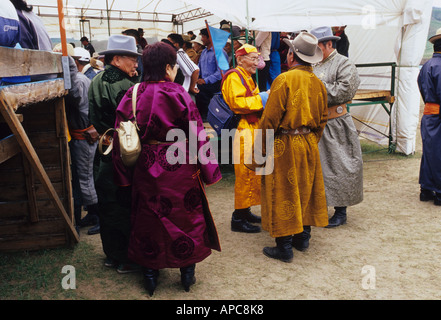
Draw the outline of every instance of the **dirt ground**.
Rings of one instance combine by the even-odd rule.
[[[434,207],[433,202],[425,203],[419,201],[419,187],[418,180],[420,156],[401,157],[385,160],[364,161],[364,200],[361,204],[348,208],[348,224],[334,229],[312,228],[312,237],[309,249],[305,252],[294,251],[293,263],[285,263],[268,258],[261,253],[264,246],[274,246],[274,240],[264,231],[257,234],[234,233],[229,229],[234,197],[233,187],[234,177],[231,172],[225,174],[222,181],[207,189],[210,205],[218,230],[223,252],[213,251],[212,255],[197,265],[196,272],[197,281],[188,294],[181,288],[178,269],[166,269],[161,271],[159,284],[152,299],[148,296],[142,286],[141,274],[120,275],[115,272],[115,279],[119,277],[124,284],[119,299],[197,300],[238,299],[254,300],[335,299],[340,300],[441,299],[439,287],[441,282],[440,268],[441,246],[441,207]],[[77,290],[90,290],[90,299],[113,299],[105,294],[105,286],[79,285]],[[87,236],[84,230],[81,240],[93,243],[97,250],[97,264],[102,264],[103,257],[99,235]],[[421,152],[421,139],[418,130],[417,143],[417,154]],[[253,207],[253,212],[260,215],[260,207]],[[330,215],[334,212],[329,208]]]

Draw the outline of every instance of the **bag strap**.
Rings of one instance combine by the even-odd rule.
[[[103,155],[107,155],[112,151],[113,147],[113,138],[107,149],[103,153],[103,143],[106,136],[110,131],[116,131],[116,129],[112,128],[107,129],[104,134],[100,137],[99,144],[98,149],[99,147],[99,152]],[[134,87],[132,95],[132,110],[134,117],[134,123],[137,129],[139,130],[136,119],[136,101],[138,88],[140,84],[141,83],[137,83]]]
[[[113,148],[113,139],[112,139],[110,144],[106,150],[106,151],[103,152],[103,146],[102,148],[103,142],[108,132],[113,131],[117,131],[113,128],[109,128],[100,138],[98,147],[99,149],[100,154],[104,155],[108,155],[111,151]]]
[[[136,83],[133,89],[132,96],[132,109],[135,121],[134,122],[138,130],[139,130],[138,125],[137,127],[136,112],[136,108],[137,100],[136,102],[137,97],[137,93],[140,83]]]
[[[240,71],[234,68],[229,70],[228,70],[223,77],[221,85],[221,89],[222,88],[224,81],[227,77],[229,75],[233,73],[237,73],[241,80],[243,84],[247,91],[247,97],[252,96],[252,92],[242,75]]]

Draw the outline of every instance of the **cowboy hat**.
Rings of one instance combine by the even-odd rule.
[[[199,35],[193,40],[190,41],[193,43],[197,43],[201,45],[203,45],[203,43],[201,39],[201,36]]]
[[[135,38],[131,36],[123,35],[111,35],[108,41],[107,50],[100,52],[99,51],[99,55],[126,55],[138,56],[142,55],[138,53]]]
[[[74,56],[74,47],[69,43],[66,44],[68,56]],[[53,52],[62,52],[62,45],[63,44],[59,43],[53,48]]]
[[[436,31],[435,35],[429,38],[429,40],[433,45],[437,40],[441,39],[441,28],[440,28]]]
[[[319,27],[314,29],[309,32],[318,38],[318,42],[324,42],[328,41],[337,40],[337,41],[341,39],[341,37],[335,36],[334,35],[332,31],[332,28],[328,26],[322,26],[324,27]]]
[[[312,34],[307,32],[301,32],[294,40],[284,39],[283,40],[298,57],[304,61],[308,63],[313,64],[320,62],[323,58],[323,53],[318,45],[318,41],[316,37]]]
[[[90,62],[90,55],[89,51],[83,48],[79,47],[75,47],[74,50],[74,55],[72,56],[73,58],[83,62]]]

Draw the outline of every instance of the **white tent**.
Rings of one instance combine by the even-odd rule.
[[[396,150],[407,155],[412,154],[415,150],[416,133],[419,117],[420,96],[416,81],[427,38],[433,4],[433,0],[392,0],[388,1],[378,0],[348,0],[334,1],[314,0],[304,1],[288,0],[266,1],[248,0],[250,1],[224,0],[220,1],[190,0],[191,3],[202,6],[211,12],[235,23],[246,27],[251,30],[282,31],[308,30],[321,25],[337,26],[348,25],[347,32],[351,43],[350,58],[355,64],[394,62],[398,64],[395,96],[396,100],[393,106],[391,115],[393,140],[396,144]],[[389,133],[389,116],[380,105],[367,107],[350,109],[352,114],[368,122],[379,131],[385,134]],[[368,68],[360,70],[362,82],[360,88],[383,90],[390,88],[390,71],[376,68]],[[359,130],[368,138],[387,145],[388,140],[375,136],[369,128],[363,125],[357,124]]]
[[[66,35],[68,40],[75,40],[79,45],[79,40],[84,34],[95,44],[102,41],[104,46],[110,34],[120,34],[123,30],[131,28],[144,28],[145,37],[152,42],[158,41],[172,32],[182,33],[191,30],[200,30],[204,25],[205,18],[212,25],[219,26],[218,22],[222,20],[202,7],[178,0],[141,0],[137,1],[129,0],[61,0],[64,6]],[[57,0],[27,0],[28,4],[33,5],[33,11],[42,17],[52,39],[60,39],[60,28],[58,18]],[[105,49],[98,46],[98,50]]]
[[[145,0],[132,1],[112,0],[63,0],[66,10],[66,28],[68,38],[79,35],[76,24],[85,25],[78,19],[100,22],[93,27],[97,39],[108,35],[110,28],[120,28],[117,33],[126,28],[143,27],[148,35],[151,30],[156,38],[160,38],[173,31],[185,33],[190,30],[197,30],[203,28],[205,18],[213,26],[222,18],[250,30],[279,31],[291,32],[326,25],[334,26],[347,25],[347,33],[351,43],[349,56],[355,64],[393,62],[397,64],[395,91],[396,101],[393,106],[391,118],[393,138],[398,151],[408,155],[415,151],[416,132],[419,118],[420,95],[417,86],[416,80],[427,39],[433,0],[342,0],[338,1],[312,0],[307,1],[289,0],[268,1],[264,0]],[[367,121],[379,131],[387,134],[389,130],[389,116],[381,106],[351,108],[351,114]],[[390,89],[390,68],[364,68],[359,70],[362,81],[361,88],[381,90]],[[28,0],[28,4],[56,6],[56,0]],[[368,138],[372,138],[373,134],[367,126],[361,125],[357,128]],[[35,11],[45,12],[47,20],[50,8],[36,7]],[[383,144],[389,141],[374,136],[374,140]],[[68,33],[72,26],[72,35]]]

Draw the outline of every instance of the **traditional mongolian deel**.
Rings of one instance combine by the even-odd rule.
[[[197,143],[197,151],[204,150],[207,157],[212,158],[200,114],[190,96],[181,85],[163,80],[162,82],[144,82],[139,86],[137,106],[137,123],[140,129],[142,152],[134,168],[128,168],[124,166],[118,153],[119,149],[116,140],[113,155],[116,183],[122,186],[132,185],[132,228],[129,247],[129,259],[143,266],[153,269],[181,267],[200,262],[211,254],[211,249],[220,250],[216,229],[210,214],[204,188],[204,183],[208,185],[215,183],[221,179],[220,169],[216,162],[190,163],[191,156],[190,135],[200,136]],[[130,116],[132,112],[131,88],[122,100],[117,110],[117,122]],[[175,142],[167,140],[167,134],[172,127],[186,133],[186,139]],[[186,157],[179,158],[180,151]],[[190,122],[197,123],[197,126],[191,126]],[[172,146],[180,145],[178,149]]]
[[[363,171],[362,154],[358,134],[350,114],[346,112],[346,108],[345,104],[353,98],[360,83],[358,73],[354,65],[350,63],[347,57],[341,55],[335,50],[329,57],[314,67],[314,72],[325,84],[327,92],[329,110],[333,107],[336,113],[344,114],[328,120],[321,140],[319,144],[321,162],[325,182],[327,206],[342,207],[351,206],[360,203],[363,199]]]
[[[241,162],[234,164],[235,168],[236,181],[235,188],[235,209],[243,209],[260,204],[260,176],[258,176],[244,165],[244,154],[251,152],[252,143],[245,143],[245,139],[240,139],[244,130],[254,141],[254,130],[258,127],[258,123],[263,107],[263,101],[251,75],[246,72],[241,66],[236,68],[241,75],[241,78],[237,73],[233,73],[224,80],[222,87],[222,93],[225,101],[233,112],[241,117],[237,126],[237,130],[234,139],[233,153],[240,156]],[[248,87],[252,94],[251,96],[242,82],[243,80]]]
[[[288,236],[303,232],[303,226],[312,226],[323,227],[328,224],[328,217],[325,196],[325,191],[319,156],[318,144],[327,121],[326,100],[326,91],[324,85],[312,72],[312,68],[308,66],[297,66],[276,78],[271,87],[271,93],[266,105],[259,127],[265,137],[266,129],[275,129],[274,154],[266,161],[274,161],[274,173],[262,177],[262,209],[262,228],[268,231],[273,238]],[[295,129],[306,127],[310,130],[299,129],[299,134],[295,134]]]
[[[100,233],[104,251],[107,257],[115,260],[121,263],[127,263],[127,248],[130,229],[130,209],[122,202],[127,201],[120,193],[117,186],[114,182],[114,177],[111,155],[106,156],[100,155],[100,160],[96,175],[95,185],[98,196],[98,201],[101,215],[100,220]],[[119,69],[111,65],[107,65],[104,71],[95,76],[91,83],[89,90],[89,105],[90,111],[89,115],[91,122],[99,133],[102,134],[107,130],[114,127],[115,123],[115,110],[122,98],[130,87],[140,80],[137,78],[131,78],[125,73]]]
[[[421,133],[423,144],[423,153],[421,161],[419,180],[422,189],[437,193],[437,198],[441,192],[441,167],[440,163],[441,159],[441,118],[440,114],[441,94],[441,52],[435,52],[432,58],[424,64],[419,74],[418,83],[421,95],[423,100],[426,105],[421,121]],[[440,34],[435,37],[440,39]]]

